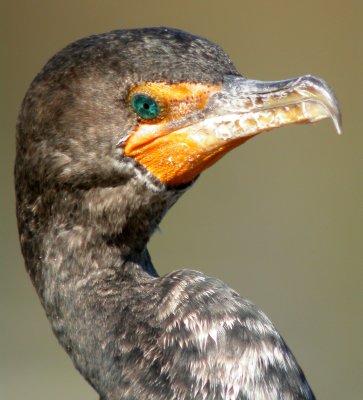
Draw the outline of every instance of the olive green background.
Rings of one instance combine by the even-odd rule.
[[[243,74],[256,79],[282,79],[308,73],[323,77],[335,90],[342,106],[345,134],[337,136],[330,121],[309,125],[291,126],[258,137],[232,152],[202,176],[195,185],[168,214],[150,243],[151,254],[160,273],[183,267],[198,269],[223,279],[244,296],[254,301],[268,314],[293,350],[318,398],[323,399],[360,399],[362,394],[363,337],[362,312],[363,133],[362,129],[363,107],[363,1],[300,1],[143,1],[90,1],[11,0],[1,4],[1,179],[0,360],[0,399],[97,399],[96,394],[77,372],[53,335],[25,270],[19,249],[14,211],[13,170],[15,123],[21,101],[32,79],[49,57],[70,42],[81,37],[118,28],[166,25],[183,29],[208,38],[220,44],[229,54]]]

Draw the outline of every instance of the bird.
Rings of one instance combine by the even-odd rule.
[[[78,370],[103,400],[212,400],[315,399],[314,394],[294,356],[267,316],[253,304],[220,280],[193,270],[181,269],[159,277],[147,249],[148,242],[168,210],[196,181],[202,172],[230,151],[260,133],[293,123],[314,122],[330,117],[339,133],[341,129],[341,117],[338,102],[332,90],[322,79],[309,75],[278,81],[258,81],[241,75],[222,48],[207,39],[173,28],[149,28],[116,30],[79,39],[55,54],[35,77],[24,97],[17,123],[15,173],[16,207],[20,242],[25,265],[54,333]]]

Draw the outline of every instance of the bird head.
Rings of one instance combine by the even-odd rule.
[[[310,76],[274,82],[265,82],[247,79],[239,74],[223,50],[209,41],[178,30],[163,28],[151,28],[138,30],[117,31],[81,39],[62,50],[49,61],[34,81],[24,101],[18,128],[18,157],[27,161],[26,174],[32,178],[45,182],[51,180],[70,185],[113,185],[136,171],[157,183],[169,188],[181,187],[193,182],[200,173],[229,151],[257,134],[292,123],[313,122],[330,117],[340,132],[340,115],[337,101],[332,91],[323,80]]]
[[[232,149],[258,134],[278,127],[294,123],[319,121],[324,118],[332,118],[339,132],[341,123],[338,103],[331,89],[321,79],[309,76],[274,82],[265,82],[248,79],[240,75],[222,48],[207,40],[178,30],[166,28],[147,28],[131,30],[120,30],[85,38],[71,44],[52,57],[33,81],[23,101],[17,128],[17,152],[15,168],[18,221],[23,251],[29,251],[29,257],[36,253],[33,247],[27,243],[50,229],[61,231],[87,225],[83,235],[92,230],[108,240],[126,246],[128,253],[141,251],[167,210],[201,173]]]

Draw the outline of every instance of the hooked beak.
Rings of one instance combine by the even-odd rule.
[[[287,125],[297,123],[315,122],[327,118],[332,119],[338,134],[341,134],[341,116],[338,102],[331,88],[321,79],[308,75],[287,80],[266,82],[247,79],[239,76],[225,76],[223,85],[211,87],[205,84],[205,94],[209,91],[208,100],[200,109],[187,113],[183,116],[158,125],[143,127],[152,130],[152,134],[144,134],[142,130],[129,139],[125,148],[125,154],[135,158],[163,183],[173,187],[190,183],[204,170],[213,164],[226,153],[259,133]]]
[[[211,96],[209,103],[204,111],[204,120],[194,125],[196,129],[206,128],[217,138],[224,140],[234,140],[250,137],[267,130],[295,123],[314,122],[327,118],[331,118],[338,133],[341,134],[341,115],[337,99],[331,88],[321,79],[307,75],[301,77],[279,81],[263,81],[251,80],[240,77],[226,76],[222,90]]]

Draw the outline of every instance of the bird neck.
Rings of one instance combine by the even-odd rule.
[[[63,275],[71,278],[74,284],[85,277],[101,271],[116,271],[120,278],[125,272],[129,277],[132,270],[124,267],[127,262],[133,263],[136,276],[140,271],[155,277],[156,272],[147,253],[146,246],[151,235],[168,209],[175,203],[183,191],[172,191],[158,186],[140,185],[140,181],[130,179],[127,183],[120,186],[102,186],[69,190],[65,187],[46,190],[38,190],[33,186],[27,192],[23,186],[17,203],[20,238],[26,265],[32,279],[45,306],[48,301],[45,297],[48,288],[54,287],[54,282],[58,282]]]
[[[44,191],[37,190],[34,186],[27,191],[25,185],[17,189],[17,207],[20,238],[26,266],[56,335],[62,345],[72,358],[76,366],[87,379],[92,376],[92,386],[101,387],[101,373],[108,368],[104,363],[112,357],[117,340],[117,327],[123,326],[126,314],[135,301],[145,304],[151,304],[153,291],[144,288],[152,286],[156,275],[146,248],[149,238],[170,206],[177,200],[181,193],[163,189],[155,190],[137,185],[130,181],[127,185],[111,187],[101,187],[72,190],[61,188]],[[109,357],[104,357],[109,350]]]

